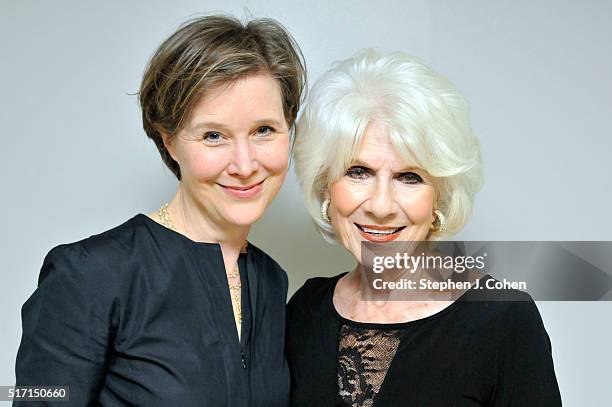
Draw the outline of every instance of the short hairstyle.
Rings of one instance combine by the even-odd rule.
[[[208,90],[260,72],[267,72],[279,82],[285,119],[293,135],[295,121],[300,105],[302,92],[306,81],[305,63],[299,47],[285,28],[273,19],[255,19],[244,24],[235,18],[221,15],[210,15],[188,21],[160,45],[148,64],[143,77],[139,93],[143,124],[146,135],[154,141],[164,162],[180,181],[181,175],[178,163],[172,159],[164,144],[162,131],[172,138],[181,130],[195,105]]]
[[[333,227],[321,215],[321,203],[333,183],[344,175],[355,159],[364,132],[369,123],[376,122],[386,127],[391,141],[400,156],[408,163],[427,171],[434,179],[436,193],[434,208],[440,210],[447,218],[446,230],[429,238],[436,239],[453,234],[463,227],[470,215],[475,195],[483,182],[480,146],[471,129],[467,102],[449,80],[413,58],[400,53],[382,54],[366,48],[347,60],[335,63],[311,88],[297,125],[294,155],[297,176],[303,192],[306,206],[317,227],[328,242],[337,242]]]

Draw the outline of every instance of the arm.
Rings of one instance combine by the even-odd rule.
[[[499,329],[502,334],[498,345],[497,368],[497,383],[490,406],[562,406],[561,399],[554,370],[550,340],[544,327],[538,309],[530,297],[525,301],[511,302],[500,323]]]
[[[46,257],[41,270],[38,287],[22,308],[23,334],[16,361],[16,386],[69,386],[69,402],[61,404],[68,406],[86,406],[95,404],[100,389],[103,383],[115,328],[117,324],[116,311],[118,302],[113,299],[114,283],[103,271],[104,264],[93,259],[82,247],[75,244],[61,246],[52,250]],[[26,406],[56,404],[52,402],[24,402]]]

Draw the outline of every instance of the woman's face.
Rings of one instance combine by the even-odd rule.
[[[384,127],[372,122],[366,129],[359,147],[356,158],[343,177],[333,183],[330,192],[330,204],[328,213],[340,241],[359,261],[361,254],[361,242],[418,241],[426,240],[431,226],[434,220],[434,202],[435,190],[430,176],[424,170],[410,166],[397,154],[387,135]]]
[[[280,88],[278,82],[268,74],[253,74],[226,85],[219,86],[205,93],[194,108],[184,128],[166,145],[174,160],[178,162],[181,172],[181,186],[191,200],[218,226],[236,225],[249,225],[259,219],[279,190],[284,180],[288,164],[289,129],[284,117]]]

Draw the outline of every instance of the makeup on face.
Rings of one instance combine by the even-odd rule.
[[[218,184],[227,194],[234,198],[239,199],[247,199],[255,197],[262,189],[262,186],[265,180],[251,185],[243,186],[237,186]]]
[[[400,235],[401,231],[405,228],[405,226],[395,227],[388,227],[377,225],[362,225],[355,223],[355,225],[358,229],[361,236],[370,241],[375,242],[386,242],[391,241],[397,239]]]
[[[354,160],[342,177],[333,183],[330,192],[330,218],[340,240],[346,248],[359,258],[361,241],[368,241],[381,243],[399,240],[426,240],[433,220],[433,210],[435,191],[431,177],[423,170],[412,165],[400,157],[390,140],[384,127],[376,123],[371,123],[366,129]]]
[[[222,85],[207,92],[194,107],[187,125],[172,142],[172,153],[181,170],[181,188],[205,213],[209,220],[221,227],[236,225],[247,226],[258,220],[281,188],[288,166],[289,140],[289,129],[284,117],[281,91],[277,80],[267,74],[260,73],[248,76],[226,85]]]

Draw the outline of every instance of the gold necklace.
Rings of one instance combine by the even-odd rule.
[[[232,307],[237,327],[239,338],[240,336],[242,319],[241,298],[241,284],[239,267],[237,263],[232,272],[233,273],[226,273],[229,288]],[[176,231],[175,227],[172,222],[168,212],[168,203],[165,203],[158,211],[158,215],[160,219],[160,223],[164,226],[172,230]],[[238,282],[233,283],[229,281],[238,279]],[[244,248],[246,248],[246,242]]]
[[[240,336],[240,330],[242,321],[241,298],[241,283],[238,264],[236,265],[232,274],[228,274],[228,287],[229,287],[232,306],[239,334]],[[236,283],[231,284],[230,279],[238,279]]]
[[[168,207],[168,203],[165,203],[158,211],[158,215],[160,219],[161,224],[164,226],[173,230],[175,230],[175,228],[170,218],[167,209]]]

